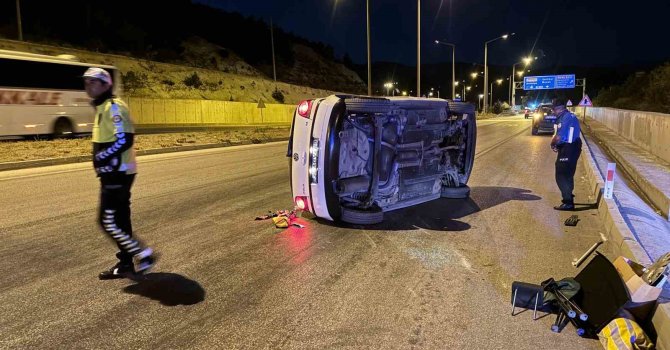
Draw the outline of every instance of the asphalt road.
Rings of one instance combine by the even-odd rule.
[[[386,222],[369,228],[340,226],[308,218],[299,219],[307,228],[276,229],[270,221],[254,221],[254,216],[291,207],[285,142],[139,157],[139,174],[133,192],[134,233],[162,254],[156,269],[142,280],[98,281],[97,274],[114,263],[115,246],[96,227],[98,184],[89,163],[0,172],[0,349],[172,349],[255,348],[502,349],[599,349],[598,341],[579,338],[569,324],[561,334],[551,333],[552,315],[533,322],[531,312],[510,316],[511,283],[516,280],[538,283],[550,277],[574,276],[577,271],[569,264],[597,240],[602,226],[594,210],[579,211],[579,226],[567,228],[561,224],[570,215],[550,209],[561,200],[552,175],[555,156],[548,146],[549,137],[530,136],[530,122],[516,116],[479,122],[478,151],[471,181],[472,192],[470,200],[439,200],[386,214]],[[581,165],[576,176],[577,203],[588,203],[587,192]]]

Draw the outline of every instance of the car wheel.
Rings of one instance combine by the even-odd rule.
[[[470,194],[470,189],[468,185],[463,185],[458,187],[442,187],[441,192],[441,197],[444,198],[457,199],[461,199],[468,198]]]
[[[375,204],[371,208],[367,209],[360,209],[341,206],[342,214],[340,218],[343,222],[353,224],[369,225],[383,222],[383,212],[381,208]]]
[[[531,131],[532,133],[532,135],[538,135],[538,128],[533,127]]]

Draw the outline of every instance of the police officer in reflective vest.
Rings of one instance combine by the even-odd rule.
[[[553,208],[557,210],[574,210],[574,197],[573,193],[574,185],[574,175],[576,170],[577,162],[580,156],[581,152],[582,143],[580,135],[580,126],[578,118],[572,113],[566,109],[566,98],[557,97],[552,102],[553,113],[557,118],[555,132],[551,142],[551,147],[554,152],[557,152],[557,158],[555,164],[555,174],[556,182],[561,192],[562,198],[562,204]]]
[[[93,99],[91,103],[96,111],[92,135],[93,147],[93,164],[101,185],[99,216],[99,223],[104,231],[117,245],[120,251],[116,255],[119,262],[110,269],[100,273],[99,279],[123,278],[130,274],[145,273],[154,265],[154,256],[151,248],[144,247],[132,234],[130,203],[130,190],[136,175],[135,151],[133,147],[134,137],[134,127],[126,104],[112,94],[113,84],[111,76],[106,70],[99,68],[89,68],[83,75],[86,92]]]

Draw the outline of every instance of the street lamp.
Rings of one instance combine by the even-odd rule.
[[[516,34],[514,33],[510,33],[512,34],[505,34],[499,37],[490,40],[485,42],[485,47],[484,70],[484,95],[488,97],[487,87],[488,89],[488,68],[487,64],[488,48],[488,43],[490,43],[496,41],[500,39],[506,40],[509,36],[514,35]],[[487,106],[487,102],[488,101],[484,100],[483,108],[483,112],[486,113]]]
[[[493,83],[491,83],[490,86],[490,105],[493,106]],[[501,86],[503,79],[497,79],[496,82],[499,86],[500,84]]]
[[[435,40],[436,45],[437,44],[441,44],[452,47],[452,100],[455,99],[455,86],[457,86],[457,84],[455,76],[455,44],[445,42],[437,40]]]
[[[392,87],[393,89],[393,83],[389,82],[388,82],[384,84],[385,89],[386,87],[387,92],[387,96],[389,95],[389,91]]]
[[[514,64],[513,65],[512,75],[511,80],[512,78],[511,91],[511,101],[512,109],[515,105],[515,75],[517,75],[517,73],[519,77],[523,76],[523,71],[517,72],[516,71],[516,66],[523,63],[526,67],[527,66],[535,59],[533,57],[529,56],[525,57],[520,61]]]

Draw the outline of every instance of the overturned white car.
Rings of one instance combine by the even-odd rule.
[[[476,118],[474,108],[471,104],[438,99],[403,97],[385,98],[333,95],[328,97],[300,102],[294,115],[288,148],[292,193],[296,206],[324,219],[337,220],[355,224],[372,224],[381,222],[385,212],[418,204],[442,197],[453,198],[466,198],[469,194],[467,183],[473,165],[476,137]]]

